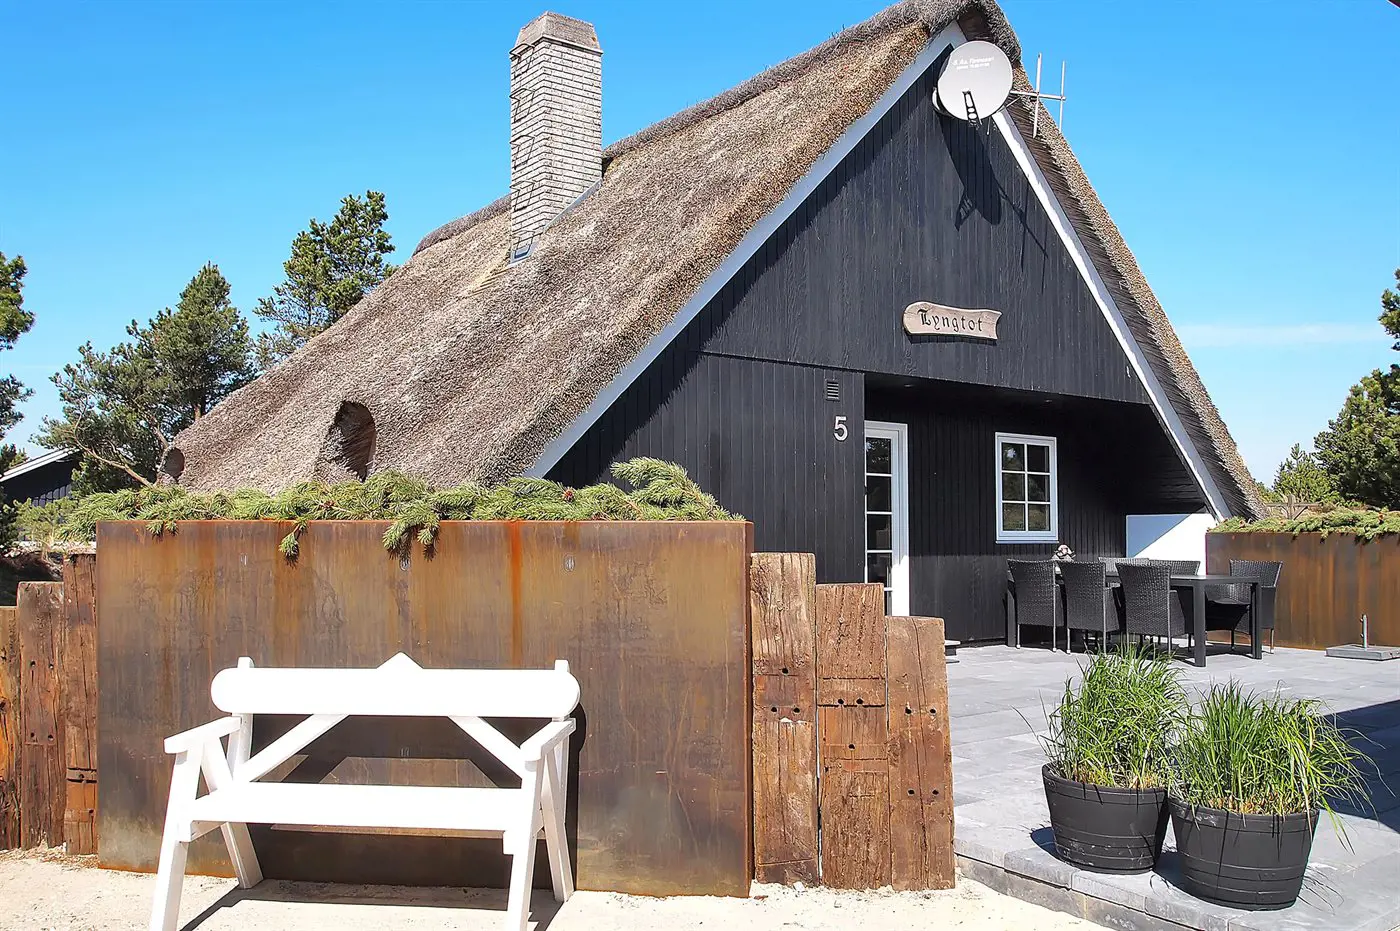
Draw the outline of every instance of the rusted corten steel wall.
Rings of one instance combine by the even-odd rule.
[[[444,522],[431,557],[417,547],[408,559],[383,549],[384,522],[314,522],[302,537],[299,557],[289,562],[276,549],[287,522],[182,522],[176,534],[154,539],[140,522],[104,523],[98,529],[100,850],[102,866],[145,870],[155,867],[170,775],[163,737],[218,716],[208,696],[212,676],[244,655],[266,666],[375,666],[401,650],[426,667],[544,667],[565,658],[581,684],[580,732],[574,739],[568,827],[580,888],[650,894],[747,894],[751,874],[747,572],[753,530],[746,523],[628,523]],[[277,878],[446,885],[504,885],[507,862],[496,839],[296,831],[264,826],[252,832],[266,875]],[[511,778],[497,769],[476,770],[474,743],[446,720],[350,719],[267,778],[470,785]],[[191,870],[229,874],[219,833],[191,845]],[[254,751],[284,731],[296,719],[257,719]],[[536,883],[548,885],[547,871],[537,870]]]
[[[1349,534],[1300,534],[1249,532],[1207,534],[1207,567],[1210,572],[1228,572],[1230,559],[1277,561],[1284,563],[1277,592],[1275,641],[1278,645],[1316,649],[1361,641],[1360,616],[1368,615],[1371,642],[1383,645],[1400,645],[1400,536],[1386,535],[1366,543]]]

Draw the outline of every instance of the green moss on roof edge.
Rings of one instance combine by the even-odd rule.
[[[628,491],[607,483],[575,489],[541,478],[514,478],[495,485],[465,484],[441,490],[403,473],[388,471],[373,474],[364,481],[303,481],[274,496],[252,488],[229,492],[198,493],[174,484],[64,499],[42,507],[26,507],[23,522],[32,535],[52,540],[94,540],[98,521],[145,520],[152,536],[177,533],[180,521],[221,519],[295,521],[294,529],[280,542],[280,551],[291,560],[297,556],[300,538],[311,521],[356,520],[390,520],[382,541],[386,549],[407,554],[415,537],[424,548],[433,547],[442,520],[654,521],[659,520],[735,521],[744,519],[720,507],[714,498],[698,487],[681,466],[651,458],[636,458],[611,466],[612,475],[632,488]]]
[[[1250,521],[1234,517],[1219,524],[1211,531],[1217,533],[1283,533],[1295,535],[1306,533],[1320,533],[1325,537],[1333,534],[1350,535],[1366,542],[1386,534],[1400,534],[1400,511],[1380,509],[1350,508],[1338,508],[1326,512],[1305,514],[1297,518],[1271,517]]]

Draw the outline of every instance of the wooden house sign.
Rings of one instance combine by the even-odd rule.
[[[902,314],[905,331],[912,336],[944,336],[991,340],[997,340],[997,324],[1001,312],[985,309],[964,309],[928,302],[916,302],[909,305]]]

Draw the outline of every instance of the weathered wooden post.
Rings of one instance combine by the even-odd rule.
[[[755,876],[760,882],[818,882],[817,766],[815,638],[816,632],[815,557],[811,554],[762,553],[751,556],[750,599],[753,689],[752,714]]]

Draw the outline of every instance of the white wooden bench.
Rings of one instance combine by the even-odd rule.
[[[150,926],[151,931],[175,931],[188,843],[220,827],[240,886],[252,887],[263,877],[245,825],[255,823],[373,829],[384,828],[463,831],[480,836],[500,836],[512,861],[505,926],[508,931],[526,931],[537,838],[545,838],[555,898],[562,902],[574,892],[564,829],[569,735],[576,729],[571,713],[579,701],[579,685],[562,660],[551,670],[424,670],[401,652],[377,669],[255,668],[248,657],[215,675],[211,689],[214,705],[230,716],[168,738],[164,747],[175,759]],[[348,716],[446,716],[520,778],[521,788],[468,788],[370,785],[264,783],[259,780]],[[309,716],[258,752],[251,755],[253,715],[286,714]],[[547,718],[551,721],[518,747],[483,718]],[[209,792],[197,795],[201,772]]]

